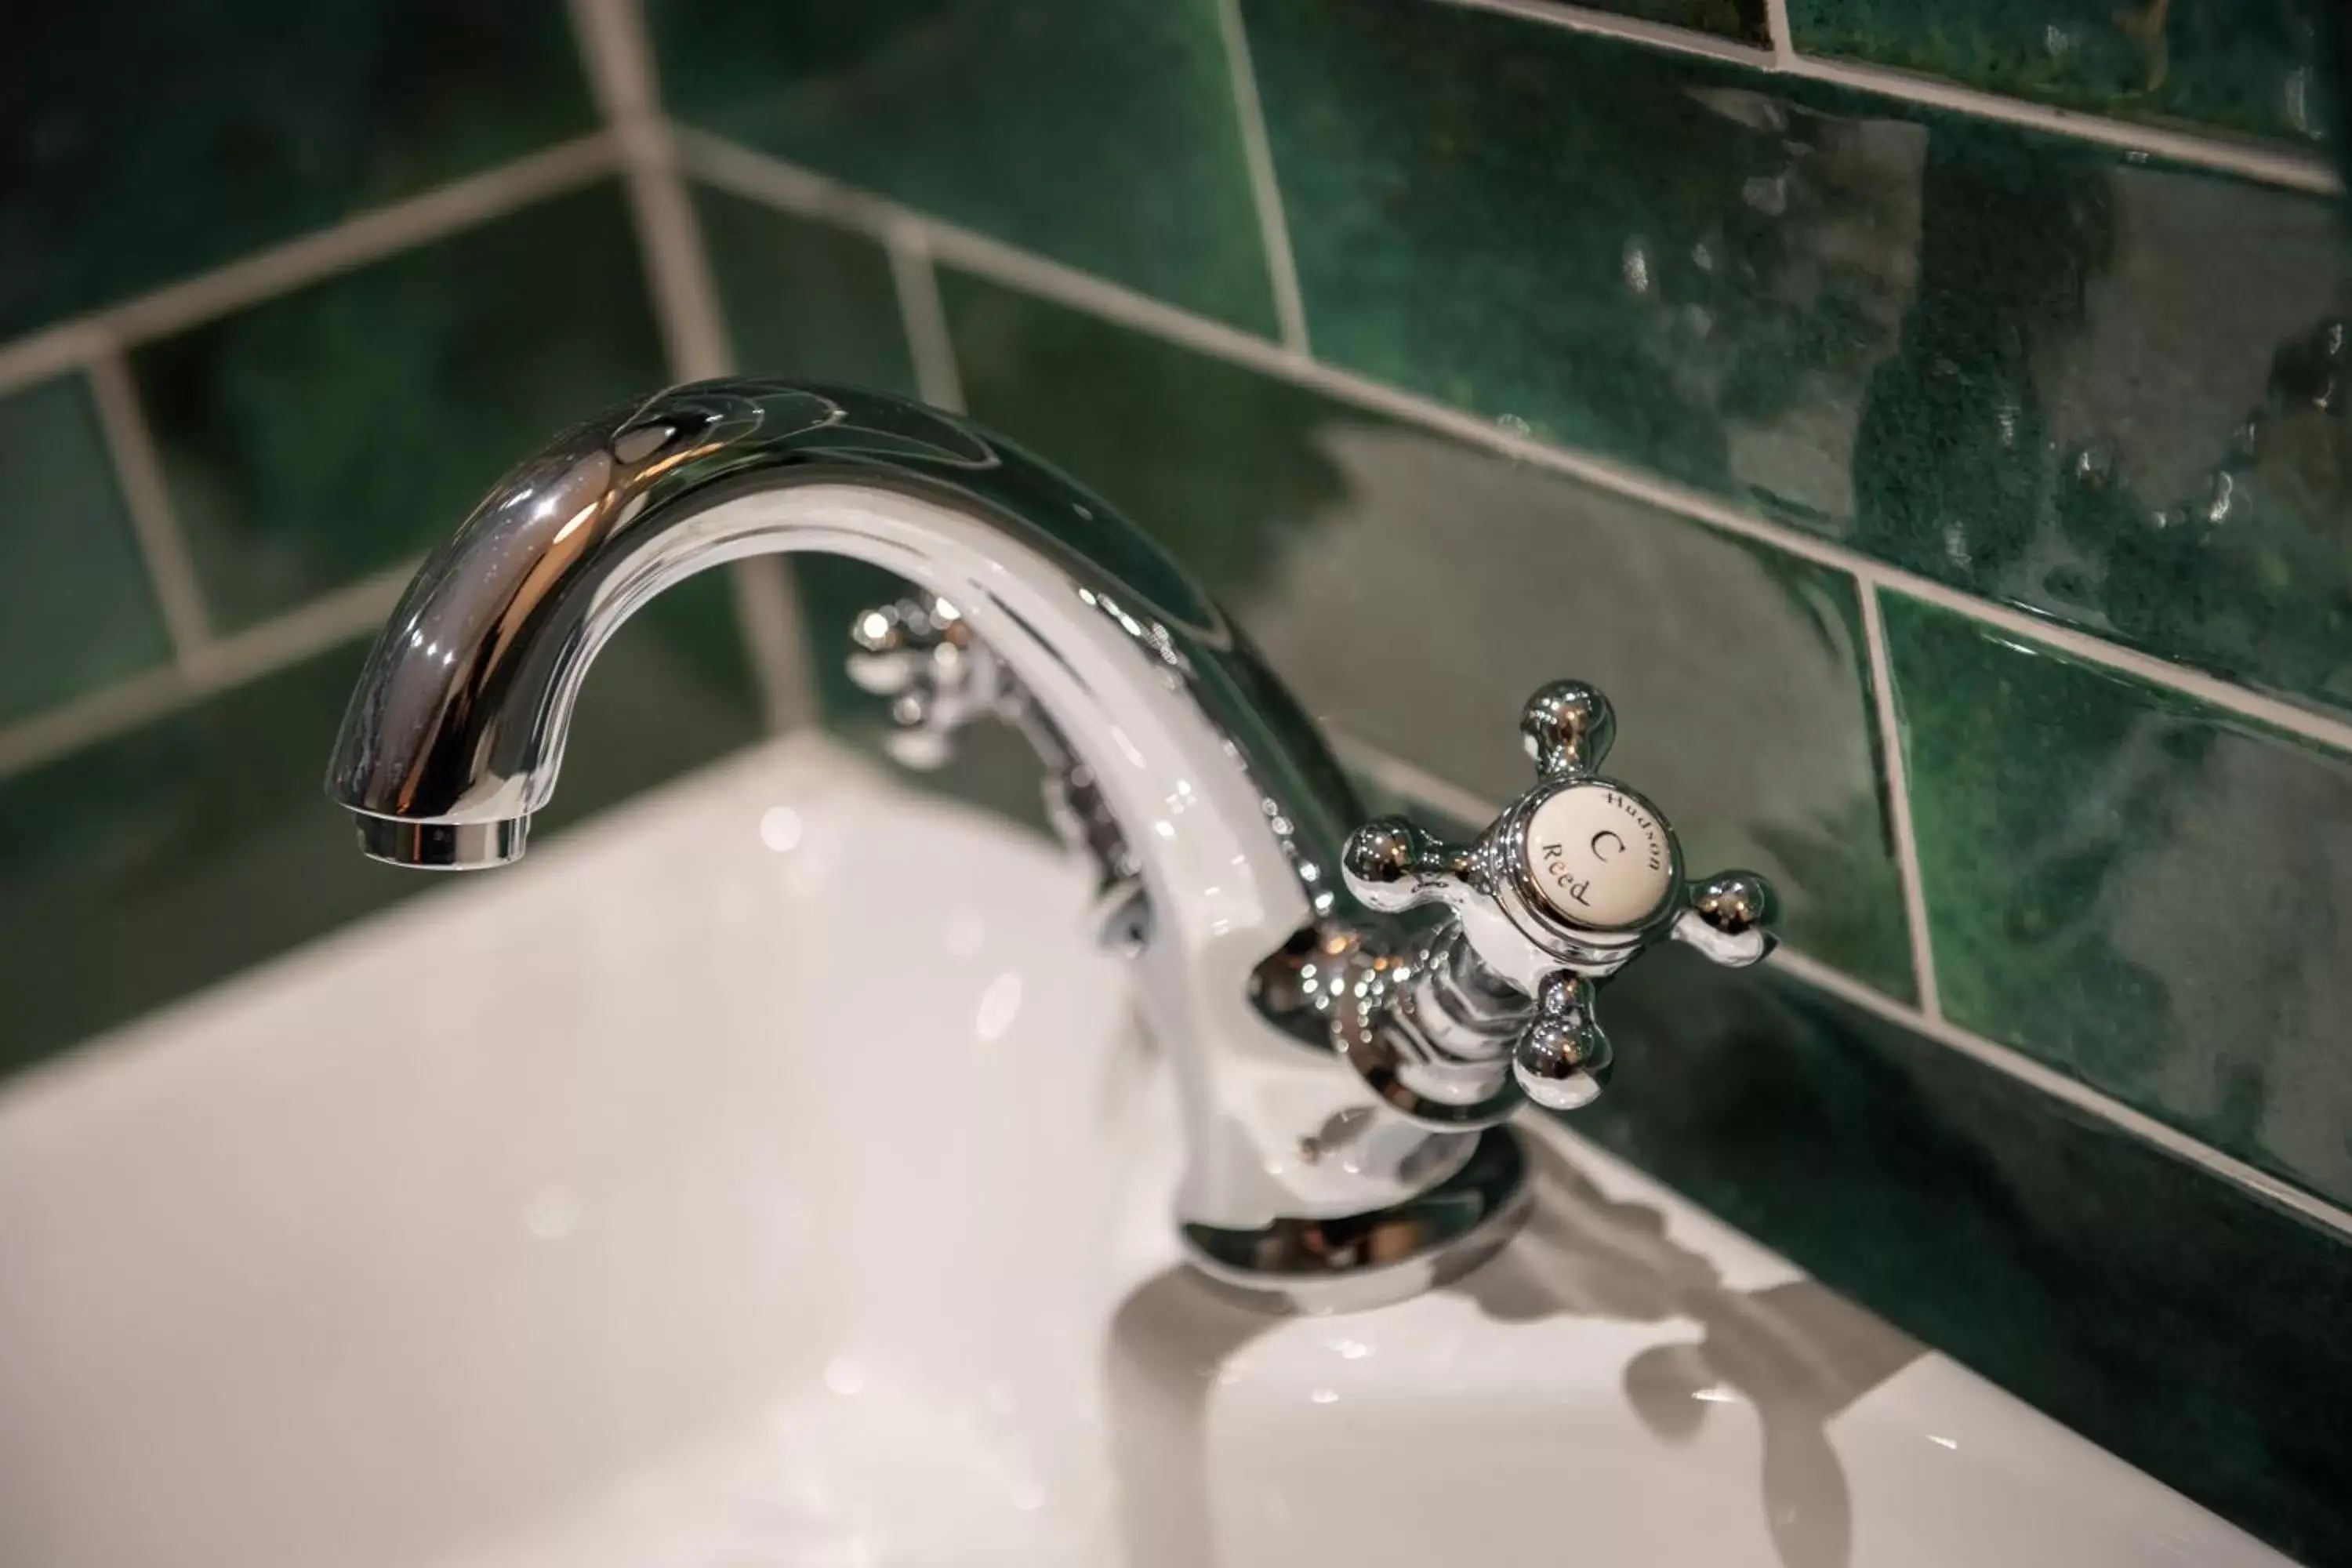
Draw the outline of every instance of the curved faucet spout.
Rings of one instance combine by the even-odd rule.
[[[1340,847],[1362,812],[1320,736],[1233,624],[1149,539],[1064,475],[966,421],[883,395],[766,381],[726,380],[681,386],[574,427],[512,471],[418,573],[368,660],[337,741],[328,788],[354,815],[366,853],[402,865],[453,870],[501,864],[523,853],[530,816],[554,790],[574,700],[597,652],[629,615],[687,575],[753,553],[824,550],[876,563],[951,603],[1047,714],[1092,776],[1140,868],[1150,935],[1132,960],[1145,1023],[1169,1048],[1185,1109],[1191,1156],[1178,1209],[1189,1256],[1220,1279],[1318,1308],[1396,1296],[1466,1265],[1507,1233],[1519,1187],[1517,1150],[1505,1135],[1433,1127],[1391,1110],[1329,1047],[1319,1018],[1271,1022],[1263,970],[1285,963],[1293,995],[1329,1004],[1328,980],[1371,921],[1340,874]]]
[[[1230,622],[1153,543],[1070,479],[967,422],[882,395],[752,381],[715,381],[680,387],[575,427],[510,473],[417,575],[369,663],[342,726],[329,791],[361,817],[367,851],[403,864],[459,868],[509,860],[522,852],[527,819],[552,793],[579,680],[605,639],[634,610],[686,575],[747,554],[815,549],[859,556],[922,580],[960,566],[950,595],[1030,680],[1002,618],[1035,616],[1110,628],[1160,680],[1183,684],[1270,802],[1311,904],[1324,913],[1347,896],[1333,873],[1339,843],[1361,815],[1347,781],[1315,731]],[[931,537],[942,526],[967,536],[960,552]]]

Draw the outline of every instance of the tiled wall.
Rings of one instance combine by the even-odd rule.
[[[315,779],[357,653],[413,558],[544,432],[632,390],[728,365],[891,386],[966,407],[1108,493],[1223,596],[1375,784],[1468,817],[1524,783],[1511,721],[1528,687],[1577,673],[1617,700],[1622,767],[1675,816],[1697,861],[1757,865],[1784,890],[1790,961],[1742,977],[1659,956],[1614,992],[1625,1071],[1581,1126],[1918,1334],[2305,1560],[2352,1562],[2352,446],[2345,417],[2352,242],[2328,150],[2337,110],[2328,6],[2046,0],[898,0],[856,5],[607,0],[213,6],[177,24],[99,0],[19,26],[0,78],[0,1066],[24,1067],[413,889],[352,856]],[[599,666],[560,805],[576,816],[744,742],[803,700],[856,583],[806,571],[807,653],[766,578],[707,579],[662,601]]]

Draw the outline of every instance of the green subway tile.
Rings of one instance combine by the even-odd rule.
[[[1515,728],[1519,703],[1538,683],[1570,673],[1597,681],[1618,705],[1621,740],[1610,765],[1656,798],[1677,824],[1695,868],[1746,863],[1774,877],[1786,899],[1790,940],[1895,994],[1909,992],[1902,913],[1880,808],[1857,606],[1847,579],[1622,499],[1337,405],[1308,392],[950,270],[941,284],[970,411],[1077,476],[1160,539],[1234,615],[1314,714],[1497,802],[1530,782]]]
[[[655,0],[649,10],[670,107],[681,120],[1143,291],[1270,336],[1276,325],[1215,0],[893,0],[852,5],[809,0],[747,6],[724,0]]]
[[[2321,752],[2205,706],[2027,645],[1949,613],[1890,595],[1886,620],[1941,997],[1948,1015],[2251,1162],[2339,1200],[2352,1202],[2352,1062],[2344,1047],[2343,1021],[2352,1007],[2352,758]]]
[[[918,390],[890,264],[880,245],[863,236],[782,213],[723,192],[698,188],[695,202],[730,334],[734,363],[743,374],[838,383],[917,396]],[[843,661],[848,626],[861,608],[895,599],[907,591],[903,581],[879,568],[842,556],[811,553],[791,558],[791,573],[801,603],[821,711],[839,727],[855,727],[874,718],[878,706],[849,682]]]
[[[380,204],[593,129],[594,120],[560,0],[340,0],[295,6],[257,0],[159,6],[134,0],[78,0],[14,15],[0,70],[0,335],[158,286]]]
[[[693,197],[728,326],[736,370],[742,374],[835,382],[915,396],[915,378],[888,258],[878,242],[858,234],[775,210],[729,193],[697,187]]]
[[[155,664],[169,656],[166,640],[86,385],[79,376],[50,381],[0,399],[0,722],[23,716]]]
[[[2352,240],[2335,203],[1863,94],[1456,6],[1384,0],[1244,0],[1313,340],[1319,356],[1454,405],[1653,471],[1931,576],[2286,696],[2352,710],[2352,464],[2340,382],[2352,360],[2341,312],[2352,291]]]
[[[0,1073],[15,1070],[441,880],[376,865],[356,852],[346,816],[323,795],[323,769],[363,651],[356,642],[0,784],[0,994],[7,996]],[[736,640],[723,578],[709,574],[675,589],[627,625],[600,658],[583,693],[558,795],[539,824],[553,833],[601,807],[744,743],[758,733],[758,707]]]
[[[280,612],[416,553],[451,532],[499,476],[563,426],[668,380],[620,190],[605,185],[541,203],[488,225],[266,302],[138,351],[132,364],[164,461],[169,488],[217,619],[233,627]]]
[[[2238,1524],[2311,1563],[2352,1562],[2352,1515],[2343,1508],[2343,1476],[2352,1472],[2352,1354],[2339,1328],[2352,1310],[2352,1248],[2344,1240],[1957,1052],[1762,970],[1733,973],[1671,947],[1635,963],[1602,996],[1619,1068],[1602,1099],[1567,1122],[1799,1263],[1821,1280]],[[1669,1276],[1721,1365],[1822,1364],[1806,1349],[1838,1331],[1838,1304],[1802,1286],[1750,1293],[1707,1288],[1679,1268]],[[1823,1411],[1766,1409],[1764,1426],[1785,1443]],[[1654,1242],[1609,1250],[1609,1269],[1654,1251]]]
[[[1899,327],[1916,198],[1917,128],[1829,120],[1780,97],[1769,75],[1467,8],[1381,0],[1246,0],[1245,13],[1313,342],[1319,355],[1491,416],[1729,494],[1768,479],[1815,510],[1850,512],[1838,426],[1850,428],[1862,380]]]
[[[2188,122],[2305,142],[2324,139],[2332,128],[2334,88],[2326,6],[2318,0],[2269,0],[2263,4],[2201,5],[2157,0],[1789,0],[1790,22],[1798,48],[1943,77],[1990,92],[2134,120]]]

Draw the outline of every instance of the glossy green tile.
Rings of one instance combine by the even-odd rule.
[[[807,0],[749,6],[720,0],[654,0],[649,9],[670,109],[681,120],[1185,307],[1271,336],[1276,324],[1214,0],[876,0],[850,5]]]
[[[357,854],[345,815],[326,799],[320,780],[364,648],[354,642],[0,784],[0,993],[8,999],[0,1040],[0,1073],[9,1072],[443,880],[379,866]],[[626,626],[599,658],[582,697],[556,799],[535,826],[551,831],[753,739],[760,721],[722,578],[708,574],[672,591]]]
[[[2352,236],[2335,205],[2196,174],[2103,162],[2092,153],[1990,134],[1973,148],[1937,128],[1925,162],[1917,287],[1897,349],[1867,384],[1854,438],[1853,541],[1876,556],[2284,696],[2352,712],[2352,557],[2340,544],[2352,508],[2352,439],[2338,384],[2347,354],[2341,312],[2352,283]]]
[[[737,367],[745,374],[839,383],[917,397],[918,389],[888,258],[878,244],[861,235],[779,212],[724,192],[699,188],[694,196]],[[843,664],[847,629],[861,608],[899,597],[908,588],[896,575],[846,557],[808,553],[790,560],[791,574],[800,600],[821,712],[839,728],[869,726],[879,708],[848,681]]]
[[[1983,1065],[1764,970],[1734,973],[1672,948],[1646,956],[1609,986],[1601,1003],[1620,1056],[1608,1093],[1567,1121],[1889,1320],[2173,1487],[2310,1563],[2352,1562],[2352,1517],[2343,1507],[2342,1478],[2352,1471],[2352,1427],[2340,1415],[2352,1393],[2352,1354],[2338,1327],[2352,1310],[2352,1247],[2326,1232]],[[1754,1296],[1729,1326],[1763,1329],[1775,1354],[1804,1353],[1808,1321]]]
[[[16,719],[160,662],[169,656],[167,643],[86,385],[77,375],[52,381],[0,398],[0,722]]]
[[[1695,865],[1749,864],[1775,878],[1787,898],[1790,939],[1896,994],[1909,991],[1899,901],[1880,810],[1856,605],[1846,579],[1580,485],[1368,416],[1239,368],[950,270],[940,279],[969,409],[1097,489],[1160,539],[1235,616],[1315,715],[1497,802],[1530,782],[1515,728],[1519,703],[1540,681],[1570,673],[1600,682],[1619,707],[1621,738],[1611,765],[1654,795],[1676,822]]]
[[[352,214],[593,129],[594,119],[559,0],[338,0],[292,6],[258,0],[161,5],[132,0],[75,0],[74,4],[18,8],[0,58],[0,336],[158,286]]]
[[[2200,704],[2030,647],[1943,611],[1890,595],[1886,618],[1941,997],[1948,1015],[2253,1163],[2342,1201],[2352,1201],[2352,1056],[2344,1049],[2343,1020],[2352,1010],[2352,758],[2321,752]]]
[[[138,351],[132,364],[163,458],[170,491],[217,618],[230,627],[254,621],[397,563],[450,534],[499,475],[564,426],[668,381],[627,216],[618,187],[601,186],[542,203],[488,225],[256,306]]]
[[[1799,49],[1937,75],[1991,92],[2130,119],[2189,122],[2300,142],[2321,140],[2331,125],[2333,75],[2323,46],[2329,22],[2321,0],[2267,0],[2261,4],[2207,5],[2149,0],[2114,4],[2075,0],[1789,0],[1790,23]]]
[[[879,244],[862,235],[793,216],[716,189],[697,188],[693,195],[739,374],[837,382],[914,395],[915,380],[888,258]]]
[[[1840,452],[1780,448],[1822,443],[1811,426],[1851,416],[1856,385],[1900,326],[1919,138],[1916,127],[1844,122],[1799,110],[1760,72],[1476,10],[1395,0],[1245,0],[1244,8],[1318,355],[1708,488],[1738,494],[1759,466],[1825,511],[1839,510]]]
[[[2352,556],[2339,546],[2352,504],[2341,311],[2352,290],[2352,239],[2333,203],[1864,95],[1469,9],[1385,0],[1244,0],[1314,344],[1323,358],[1657,473],[1936,577],[2279,692],[2352,710]]]

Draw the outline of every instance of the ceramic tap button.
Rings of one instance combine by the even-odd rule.
[[[1525,847],[1530,874],[1550,910],[1569,921],[1590,927],[1618,927],[1637,923],[1656,912],[1671,894],[1673,858],[1664,826],[1648,808],[1626,794],[1601,783],[1564,788],[1542,802],[1528,820]]]

